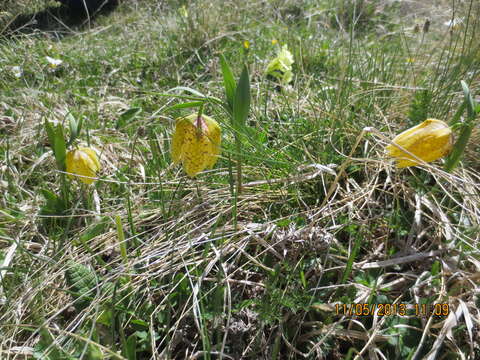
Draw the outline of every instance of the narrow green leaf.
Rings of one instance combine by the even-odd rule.
[[[66,117],[67,122],[68,122],[70,133],[70,137],[66,146],[67,147],[69,147],[75,140],[79,135],[79,123],[71,113],[68,113]]]
[[[50,190],[44,189],[40,189],[40,191],[48,203],[52,204],[56,203],[58,197],[52,192]]]
[[[460,106],[453,116],[449,123],[451,124],[449,125],[454,125],[458,123],[465,110],[466,106],[467,106],[465,100]]]
[[[81,242],[87,242],[96,237],[104,233],[109,225],[108,221],[107,223],[107,218],[104,218],[103,220],[88,230],[82,235],[79,238]]]
[[[83,125],[83,118],[81,118],[81,119],[77,121],[77,135],[78,137],[81,133],[81,132]]]
[[[455,115],[456,118],[457,114],[461,115],[463,112],[466,105],[468,117],[465,122],[461,126],[460,134],[456,142],[450,155],[447,159],[444,166],[444,170],[447,172],[453,171],[460,161],[470,138],[475,124],[476,112],[476,105],[474,101],[469,88],[467,84],[463,81],[461,81],[461,85],[463,90],[465,99],[461,107]]]
[[[458,164],[460,161],[472,132],[474,123],[472,122],[468,124],[463,124],[460,134],[456,142],[453,147],[453,149],[449,157],[448,157],[444,166],[444,170],[447,172],[451,172]]]
[[[50,147],[55,154],[55,131],[51,123],[46,119],[45,120],[44,126],[49,140]]]
[[[74,116],[70,113],[68,113],[66,117],[67,122],[68,121],[70,133],[70,141],[73,141],[72,138],[76,138],[78,135],[78,125],[76,120]]]
[[[244,127],[247,119],[250,107],[250,101],[251,97],[250,90],[250,83],[248,69],[245,64],[237,85],[235,95],[233,107],[233,112],[234,128],[238,130]]]
[[[177,90],[184,91],[188,92],[196,96],[198,96],[202,98],[205,98],[206,96],[200,92],[196,90],[189,87],[180,86],[168,90],[167,93],[169,92],[173,92]]]
[[[116,125],[116,129],[118,129],[122,128],[129,122],[142,112],[142,108],[136,107],[134,107],[127,110],[120,115],[117,121]]]
[[[54,151],[58,169],[62,171],[66,170],[65,169],[66,147],[66,143],[65,143],[63,127],[61,124],[58,124],[55,133],[55,138]]]
[[[120,252],[122,258],[126,265],[127,261],[128,263],[127,249],[124,231],[123,232],[123,227],[122,222],[120,216],[116,215],[115,218],[116,227],[118,240],[119,244]]]
[[[135,360],[137,359],[136,355],[137,351],[137,334],[135,333],[128,337],[124,345],[123,354],[127,359],[131,360]]]
[[[476,107],[469,88],[467,84],[462,80],[461,83],[462,89],[464,93],[466,105],[467,105],[467,111],[469,119],[469,120],[473,120],[475,116],[476,111]]]
[[[353,248],[350,253],[348,260],[340,283],[342,284],[346,283],[346,282],[352,271],[354,262],[356,258],[361,247],[362,241],[362,237],[359,233],[359,235],[355,237],[354,245]]]
[[[233,74],[223,54],[220,54],[220,63],[223,76],[224,85],[225,89],[226,99],[231,112],[233,112],[233,107],[236,89],[236,85]]]
[[[204,101],[194,101],[190,102],[187,102],[179,104],[174,105],[169,107],[165,109],[165,111],[181,109],[190,108],[199,107],[205,103]]]

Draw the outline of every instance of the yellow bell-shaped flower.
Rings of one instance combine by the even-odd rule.
[[[92,148],[81,147],[76,149],[69,151],[66,156],[66,171],[69,177],[78,179],[86,184],[90,184],[94,182],[96,175],[100,168],[100,164],[96,153]]]
[[[277,57],[272,60],[268,65],[266,69],[266,74],[272,76],[285,85],[289,83],[293,78],[292,65],[294,62],[293,56],[288,49],[287,45],[284,45],[278,52]]]
[[[220,153],[221,133],[220,127],[216,121],[208,116],[204,115],[199,116],[195,113],[188,116],[176,119],[176,125],[172,140],[171,154],[174,162],[183,164],[184,169],[188,176],[193,177],[206,168],[212,168],[215,164]]]
[[[444,121],[433,119],[428,119],[421,123],[403,132],[394,138],[392,142],[402,147],[420,159],[426,162],[431,162],[446,156],[451,150],[453,146],[453,136],[450,128]],[[396,159],[396,164],[398,168],[403,168],[418,165],[418,162],[413,157],[392,144],[385,147],[389,156]]]

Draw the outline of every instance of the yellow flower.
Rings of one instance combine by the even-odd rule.
[[[184,18],[188,18],[188,11],[185,5],[182,5],[178,10],[179,14]]]
[[[188,116],[176,119],[176,124],[175,131],[172,138],[172,144],[171,153],[174,163],[182,163],[185,171],[189,177],[193,177],[206,168],[212,168],[215,164],[220,153],[221,133],[220,127],[215,120],[203,114],[199,119],[197,112]]]
[[[271,40],[272,45],[276,45],[278,42],[278,40],[274,39]]]
[[[394,138],[392,142],[402,147],[420,159],[426,162],[431,162],[441,158],[448,154],[451,150],[453,145],[453,139],[452,132],[448,125],[442,121],[434,119],[427,119],[422,123],[403,132]],[[395,158],[397,167],[401,168],[418,165],[418,162],[410,155],[400,149],[393,144],[389,144],[386,148],[389,157]]]
[[[247,40],[246,39],[243,43],[244,48],[247,50],[250,48],[250,42]]]
[[[266,74],[271,76],[277,79],[283,84],[288,84],[292,80],[293,76],[292,69],[292,65],[294,62],[293,56],[288,49],[287,45],[284,45],[278,52],[277,57],[272,60],[268,65],[266,69]]]
[[[92,148],[81,147],[76,149],[69,151],[66,156],[66,171],[71,179],[76,178],[86,184],[91,184],[96,180],[92,177],[96,177],[96,173],[100,168],[100,164],[95,151]],[[88,177],[79,177],[81,176],[86,176]],[[74,176],[79,174],[80,176]]]

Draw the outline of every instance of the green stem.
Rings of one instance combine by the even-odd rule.
[[[242,183],[242,145],[240,137],[240,134],[236,134],[235,139],[237,155],[237,186],[236,191],[237,195],[241,194],[243,190]]]
[[[199,108],[197,116],[196,125],[197,131],[197,135],[200,137],[202,135],[202,131],[203,131],[201,122],[202,118],[203,111],[204,107],[204,103],[202,103],[199,107]]]
[[[127,250],[125,236],[120,216],[118,214],[115,218],[116,227],[119,244],[120,252],[122,259],[126,266],[128,263]]]

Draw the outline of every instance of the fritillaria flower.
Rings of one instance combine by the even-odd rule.
[[[453,146],[453,136],[450,128],[444,121],[433,119],[427,119],[422,123],[407,130],[398,135],[392,140],[392,144],[388,145],[386,149],[388,156],[396,159],[396,164],[398,168],[403,168],[418,165],[418,161],[411,155],[402,150],[393,144],[398,145],[425,162],[431,162],[446,156],[451,150]]]
[[[66,156],[66,171],[71,179],[75,178],[86,184],[92,184],[95,180],[96,174],[100,168],[100,164],[96,153],[93,149],[85,147],[79,147],[79,148],[69,151]]]
[[[292,65],[294,62],[293,56],[288,49],[287,45],[282,46],[279,50],[276,58],[273,59],[268,65],[266,69],[266,74],[273,77],[278,80],[281,84],[286,85],[291,82],[293,78]]]
[[[199,116],[195,113],[188,116],[176,119],[176,124],[175,131],[172,138],[172,146],[171,150],[172,158],[175,163],[181,163],[188,176],[193,177],[206,168],[212,168],[215,164],[220,153],[221,133],[220,127],[216,121],[208,116],[204,115]]]

